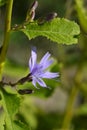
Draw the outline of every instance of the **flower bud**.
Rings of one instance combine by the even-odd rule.
[[[21,89],[17,91],[19,92],[18,93],[22,95],[27,94],[35,93],[34,92],[34,90],[28,89],[22,89],[24,90]]]
[[[57,13],[55,12],[51,13],[49,13],[46,17],[46,21],[49,21],[57,17]]]
[[[35,11],[38,6],[38,1],[34,1],[31,6],[31,10]]]

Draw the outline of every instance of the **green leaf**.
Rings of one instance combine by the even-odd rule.
[[[0,130],[4,130],[4,123],[5,125],[4,118],[5,118],[4,113],[2,109],[0,109]]]
[[[22,31],[28,36],[29,40],[30,39],[34,38],[38,36],[44,36],[53,41],[59,43],[63,43],[68,45],[70,44],[77,43],[78,41],[76,37],[80,32],[80,28],[79,27],[75,22],[67,20],[68,19],[60,18],[56,18],[52,20],[53,21],[46,22],[40,25],[37,21],[30,23],[26,25],[26,28],[22,29],[19,30]]]
[[[2,5],[6,4],[7,0],[0,0],[0,6],[4,6]]]
[[[20,121],[15,121],[14,124],[14,130],[30,130],[32,129],[28,128],[28,126],[22,122]]]
[[[23,123],[22,122],[18,123],[17,122],[19,121],[15,121],[16,119],[15,115],[18,111],[20,104],[20,99],[16,94],[12,94],[8,93],[2,88],[1,90],[2,102],[4,110],[5,114],[4,112],[5,116],[4,121],[5,122],[4,126],[5,130],[25,130],[23,129],[29,130],[29,128]]]
[[[78,16],[78,18],[83,30],[86,32],[87,32],[87,12],[83,5],[83,0],[75,0],[76,4],[76,9]]]

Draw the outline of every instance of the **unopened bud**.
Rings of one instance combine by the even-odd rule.
[[[38,1],[34,1],[31,6],[30,9],[34,11],[35,11],[38,6]]]
[[[39,18],[38,21],[38,25],[41,25],[48,21],[48,22],[57,17],[57,13],[53,12],[55,13],[50,13],[45,17],[43,18]]]
[[[53,13],[49,13],[46,17],[46,21],[49,21],[57,17],[57,13],[55,12]]]
[[[31,82],[32,80],[31,73],[28,74],[28,75],[20,79],[16,84],[24,84],[26,82]]]
[[[33,19],[34,21],[35,15],[35,11],[32,11],[30,15],[31,22]]]
[[[35,11],[38,5],[38,1],[34,1],[30,8],[28,9],[25,21],[28,22],[32,22],[30,21],[34,20],[35,16]]]
[[[21,89],[17,91],[19,92],[18,93],[22,95],[27,94],[35,93],[34,92],[34,90],[28,89],[22,89],[24,90]]]

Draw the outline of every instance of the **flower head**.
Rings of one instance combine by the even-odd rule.
[[[53,62],[53,60],[51,59],[49,59],[51,55],[48,51],[42,58],[40,62],[41,63],[37,63],[37,57],[36,48],[33,48],[31,52],[31,56],[29,60],[29,67],[32,80],[33,85],[36,87],[36,83],[37,83],[41,86],[43,87],[47,87],[47,86],[43,80],[43,78],[45,78],[50,79],[55,78],[59,76],[58,73],[54,73],[47,71],[47,69]]]

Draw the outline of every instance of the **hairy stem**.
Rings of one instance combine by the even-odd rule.
[[[13,0],[9,0],[7,1],[6,10],[6,14],[5,25],[4,38],[1,52],[0,57],[0,77],[1,75],[2,70],[4,63],[5,59],[8,47],[9,40],[9,36],[11,28],[11,18],[12,12]]]

